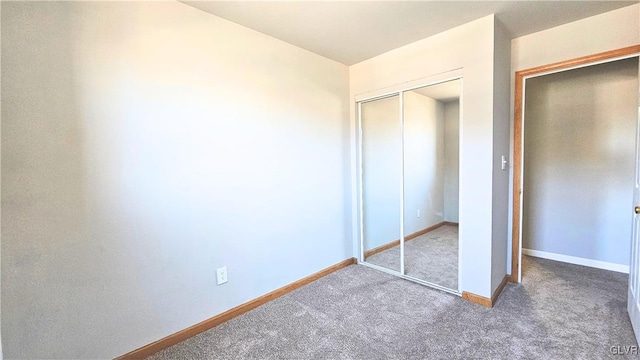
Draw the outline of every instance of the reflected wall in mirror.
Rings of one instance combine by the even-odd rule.
[[[404,249],[405,275],[409,276],[456,291],[458,290],[458,168],[459,135],[461,80],[459,79],[404,92],[404,232],[405,236]]]
[[[362,232],[364,257],[366,262],[400,272],[400,249],[399,249],[401,209],[402,143],[399,96],[398,95],[361,103],[360,115],[361,139]]]

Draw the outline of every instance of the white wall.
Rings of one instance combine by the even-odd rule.
[[[513,154],[513,131],[514,75],[517,71],[579,57],[640,44],[640,4],[630,6],[563,25],[514,39],[511,42],[511,98],[510,154]],[[512,195],[510,192],[509,197],[508,242],[509,246],[508,255],[509,273],[511,268],[512,202]],[[513,179],[512,168],[510,168],[510,188],[512,188]]]
[[[493,127],[493,68],[494,16],[492,15],[410,44],[357,64],[350,66],[350,95],[353,100],[357,94],[370,93],[384,88],[456,69],[463,69],[464,77],[461,133],[460,168],[460,256],[462,260],[461,278],[462,290],[487,297],[491,296],[492,201]],[[355,195],[357,189],[355,136],[352,136],[352,189]],[[352,100],[351,133],[355,135],[355,108]],[[352,223],[357,225],[357,209],[354,203]],[[354,228],[354,239],[358,230]],[[354,254],[358,251],[354,243]]]
[[[445,149],[444,192],[444,220],[450,222],[458,223],[459,191],[459,124],[460,120],[459,107],[459,101],[451,101],[444,104],[444,143]]]
[[[494,48],[493,113],[493,177],[492,181],[493,189],[492,218],[492,282],[491,289],[492,295],[507,274],[508,230],[509,171],[507,166],[502,167],[502,156],[509,161],[509,145],[510,141],[509,130],[510,109],[509,102],[510,76],[509,67],[511,52],[510,39],[500,24],[496,23],[494,34]]]
[[[349,183],[348,67],[179,3],[6,2],[2,3],[2,347],[7,358],[112,358],[161,338],[350,257]],[[215,268],[228,265],[229,284],[215,286]]]
[[[635,171],[635,131],[637,119],[638,59],[634,58],[535,78],[527,81],[526,91],[525,124],[523,236],[523,248],[625,265],[629,265],[630,254],[632,193]]]
[[[404,229],[405,236],[411,234],[443,221],[445,199],[444,194],[444,164],[445,160],[444,141],[444,105],[440,102],[414,92],[406,92],[404,100]],[[418,209],[420,210],[420,217],[416,217]]]

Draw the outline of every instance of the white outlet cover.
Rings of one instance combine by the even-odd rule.
[[[217,284],[220,285],[225,283],[228,282],[228,278],[227,267],[225,266],[220,268],[219,267],[216,271],[217,279]]]

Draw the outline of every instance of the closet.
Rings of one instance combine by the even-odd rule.
[[[638,56],[527,78],[524,104],[523,153],[522,252],[527,255],[628,273],[631,233],[630,219],[632,206],[631,191],[634,185],[636,161],[635,154],[635,134],[638,112]]]
[[[409,87],[366,98],[357,99],[358,125],[358,144],[360,227],[360,263],[400,277],[455,294],[460,294],[459,271],[458,207],[459,149],[462,77],[453,77],[433,83]]]

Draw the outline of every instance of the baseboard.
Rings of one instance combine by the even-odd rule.
[[[484,297],[479,295],[468,292],[462,292],[462,298],[468,301],[487,307],[492,308],[501,293],[506,285],[510,277],[509,275],[505,275],[501,282],[493,293],[491,298]]]
[[[149,344],[116,358],[116,360],[142,359],[147,357],[196,335],[234,318],[270,301],[282,296],[327,275],[357,262],[355,258],[349,258],[339,263],[278,289],[229,310],[192,326]]]
[[[450,225],[455,223],[441,222],[434,225],[405,236],[405,242],[414,239],[418,237],[434,230],[445,225]],[[394,247],[400,245],[400,239],[384,244],[373,249],[369,250],[364,253],[365,258]]]
[[[458,227],[459,225],[459,223],[447,221],[446,222],[445,220],[444,225],[446,225]]]
[[[447,224],[445,223],[447,222],[441,222],[439,223],[431,226],[413,233],[406,236],[405,237],[405,241],[409,241],[428,233],[441,227]]]
[[[509,275],[505,275],[501,282],[496,289],[492,295],[491,302],[492,300],[492,306],[495,304],[499,296],[502,292],[508,282],[510,277]]]
[[[462,293],[462,297],[463,299],[471,302],[477,304],[487,307],[491,308],[493,305],[492,300],[489,298],[474,294],[469,292],[463,291]]]
[[[525,255],[552,260],[595,268],[629,274],[629,266],[614,263],[595,260],[559,254],[523,248],[521,252]]]

